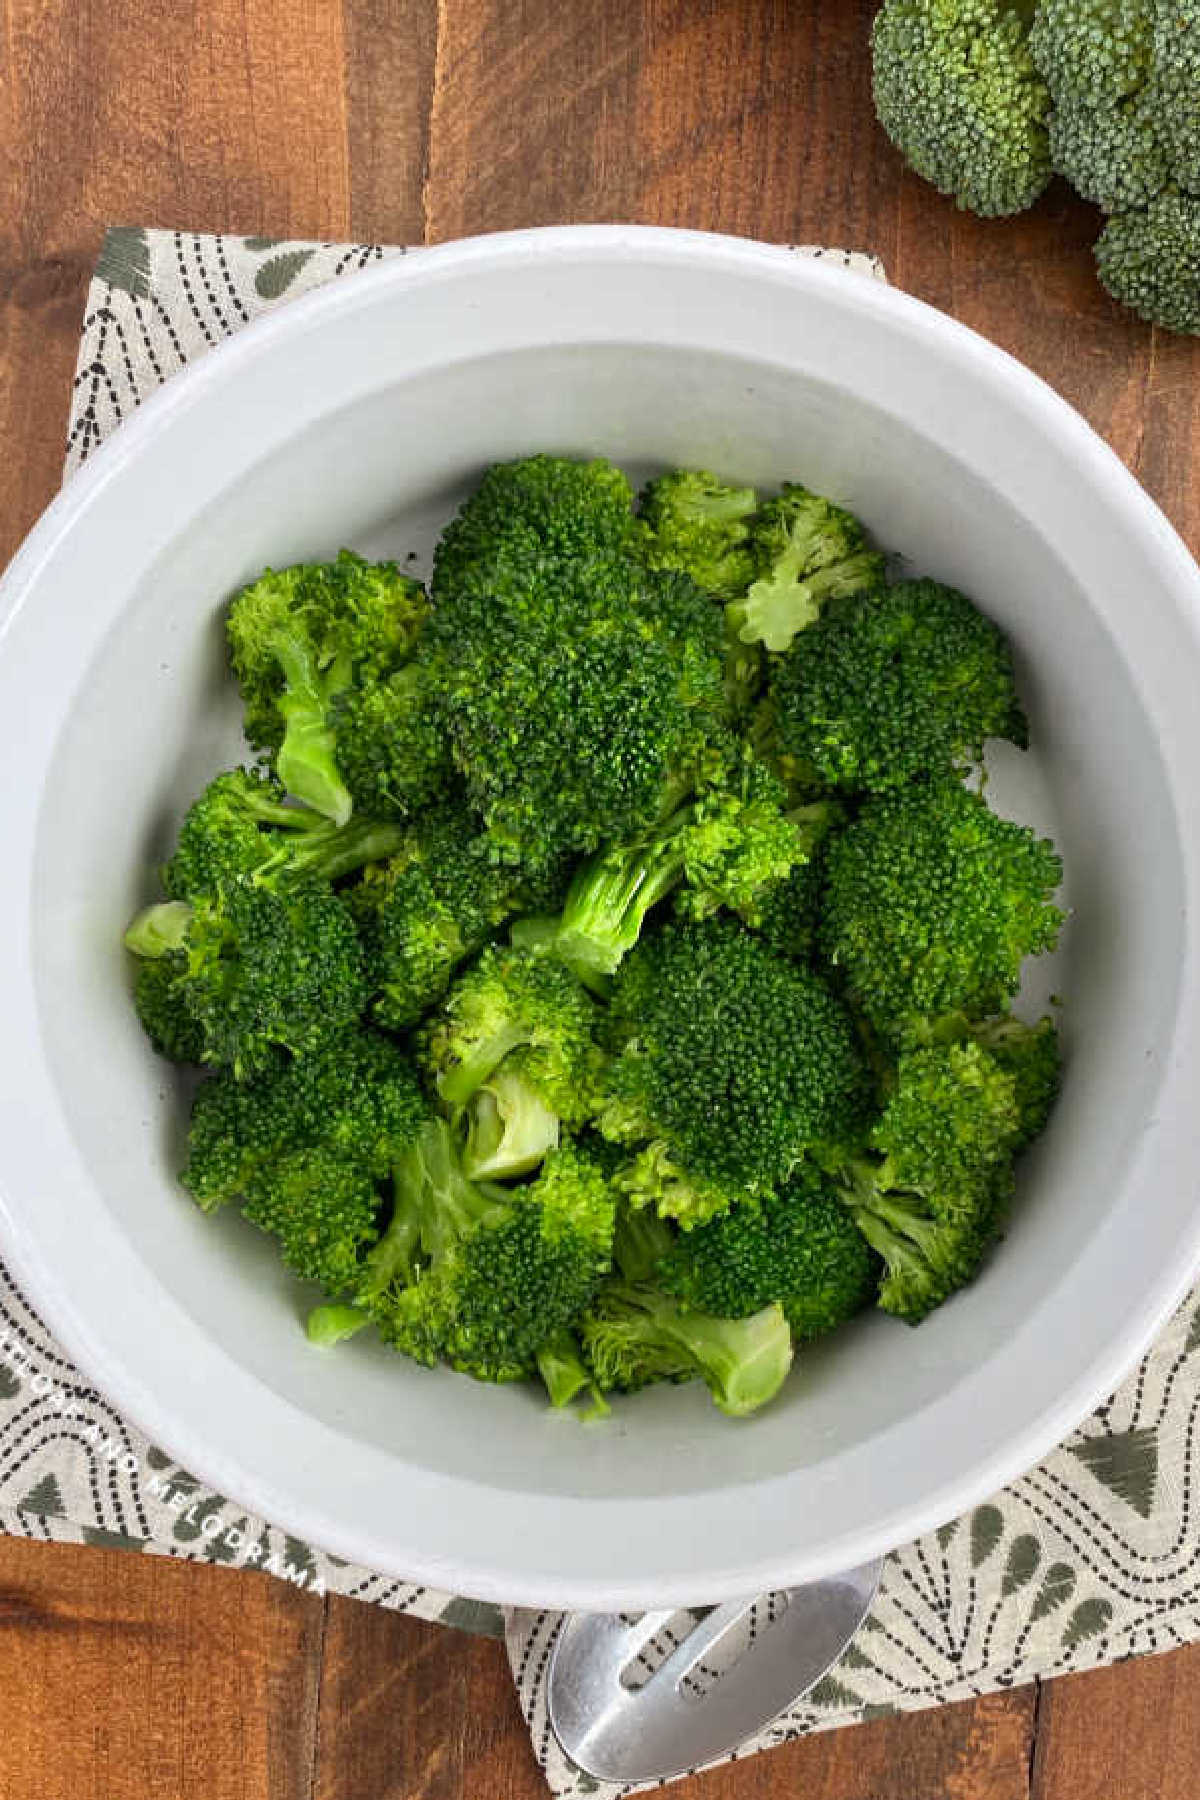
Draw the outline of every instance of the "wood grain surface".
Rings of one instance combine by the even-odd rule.
[[[1060,187],[1021,220],[985,224],[959,213],[903,170],[872,121],[865,43],[871,0],[0,0],[0,561],[7,558],[58,486],[76,342],[89,273],[107,223],[140,223],[283,236],[425,241],[536,223],[625,219],[876,249],[896,282],[975,327],[1029,363],[1085,413],[1154,494],[1195,552],[1200,550],[1200,344],[1155,333],[1110,304],[1091,275],[1095,214]],[[1,1540],[0,1545],[0,1800],[535,1800],[543,1791],[499,1647],[348,1602],[300,1595],[266,1577],[129,1555]],[[679,1786],[684,1800],[1193,1800],[1200,1791],[1200,1649],[818,1738]]]

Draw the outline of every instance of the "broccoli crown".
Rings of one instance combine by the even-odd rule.
[[[1119,213],[1109,220],[1094,249],[1101,281],[1113,298],[1148,320],[1180,333],[1200,333],[1200,197],[1170,191],[1160,194],[1143,209]]]
[[[496,867],[488,840],[460,813],[448,812],[427,814],[411,829],[394,856],[365,870],[363,880],[344,894],[362,942],[373,1017],[390,1030],[411,1026],[444,993],[456,967],[479,948],[511,908],[512,873]]]
[[[1095,106],[1109,104],[1137,91],[1149,76],[1152,63],[1152,0],[1039,0],[1029,37],[1029,50],[1049,89],[1056,107],[1076,99]]]
[[[173,950],[160,957],[139,960],[135,974],[134,1005],[140,1022],[157,1054],[177,1063],[199,1063],[203,1060],[204,1044],[203,1033],[188,1009],[181,991],[181,978],[186,972],[186,954],[181,950]]]
[[[742,598],[729,603],[726,617],[731,630],[742,643],[761,643],[768,651],[782,652],[819,617],[823,606],[832,600],[880,586],[884,571],[884,557],[870,550],[860,523],[850,512],[797,484],[788,484],[754,516],[752,543],[757,573]]]
[[[902,581],[878,594],[856,597],[828,610],[773,667],[771,688],[778,738],[785,752],[811,765],[825,784],[842,790],[878,792],[905,785],[918,776],[953,772],[981,759],[985,739],[998,736],[1025,746],[1027,726],[1016,695],[1010,652],[1003,634],[962,593],[931,580]]]
[[[533,1184],[512,1190],[470,1182],[461,1171],[445,1121],[434,1120],[396,1168],[396,1216],[414,1221],[418,1248],[411,1281],[382,1289],[367,1276],[371,1311],[385,1340],[423,1363],[444,1359],[461,1371],[489,1381],[519,1379],[535,1372],[538,1352],[580,1319],[609,1263],[614,1218],[613,1192],[599,1167],[570,1145],[551,1152]]]
[[[880,1183],[877,1170],[869,1165],[857,1168],[849,1201],[857,1226],[886,1265],[879,1291],[880,1308],[915,1325],[976,1276],[1002,1220],[1013,1189],[1011,1165],[1001,1160],[985,1167],[952,1192],[928,1196],[888,1189]]]
[[[719,1409],[736,1418],[760,1409],[778,1393],[790,1369],[792,1354],[791,1334],[781,1308],[773,1305],[749,1318],[730,1321],[687,1310],[676,1301],[650,1286],[612,1279],[603,1285],[581,1327],[585,1353],[600,1388],[633,1391],[658,1380],[681,1382],[702,1378]]]
[[[821,940],[827,958],[842,971],[851,998],[881,1032],[902,1033],[907,1019],[957,1009],[978,1017],[1002,1009],[1018,986],[1023,958],[1053,948],[1064,916],[1050,899],[1061,880],[1061,862],[1049,840],[992,813],[981,797],[953,781],[941,781],[870,800],[828,847]]]
[[[1111,213],[1144,206],[1164,188],[1170,176],[1167,151],[1155,127],[1156,101],[1146,90],[1098,105],[1079,100],[1056,107],[1050,121],[1050,144],[1055,167],[1081,195]]]
[[[225,882],[219,894],[198,899],[188,932],[186,969],[178,978],[178,992],[202,1035],[205,1061],[229,1066],[240,1079],[269,1066],[277,1046],[299,1055],[313,1054],[360,1017],[367,997],[361,950],[351,916],[337,896],[319,884],[303,885],[282,895],[244,879]]]
[[[768,946],[777,954],[805,962],[811,957],[816,941],[821,896],[825,874],[825,859],[829,836],[845,822],[844,810],[834,801],[818,801],[792,811],[791,819],[803,834],[807,854],[785,878],[764,891],[756,905],[756,915],[749,920]]]
[[[962,207],[987,217],[1020,212],[1033,204],[1050,181],[1051,165],[1047,133],[1049,95],[1031,54],[1027,26],[1017,9],[999,0],[884,0],[873,25],[873,90],[876,111],[886,133],[915,171]]]
[[[1025,1147],[1044,1130],[1061,1085],[1061,1053],[1058,1030],[1049,1016],[1031,1026],[1007,1013],[983,1020],[970,1020],[961,1012],[934,1019],[919,1019],[909,1037],[913,1045],[976,1043],[1013,1080],[1016,1123],[1014,1150]]]
[[[463,589],[439,606],[430,628],[431,679],[442,695],[453,751],[471,803],[482,815],[500,854],[534,872],[551,870],[607,841],[628,839],[652,824],[701,757],[724,705],[721,615],[684,575],[647,571],[626,560],[550,568],[535,585],[518,580],[510,593],[497,584],[475,595]]]
[[[502,1064],[517,1073],[560,1117],[583,1120],[590,1111],[597,1078],[596,1006],[577,979],[558,961],[527,950],[490,945],[455,984],[429,1034],[429,1056],[441,1098],[451,1107],[463,1106]]]
[[[319,1283],[328,1295],[352,1292],[357,1280],[362,1249],[375,1240],[380,1202],[376,1183],[364,1168],[329,1145],[280,1153],[255,1167],[245,1183],[245,1217],[278,1240],[285,1265],[301,1279]]]
[[[785,1177],[807,1144],[845,1129],[861,1098],[862,1065],[852,1024],[841,1005],[814,973],[779,959],[738,923],[722,916],[698,925],[673,923],[642,941],[617,974],[609,1020],[616,1057],[608,1075],[602,1128],[612,1136],[664,1140],[681,1165],[708,1182],[748,1191]]]
[[[731,1318],[747,1317],[775,1301],[781,1304],[795,1338],[807,1341],[835,1329],[874,1300],[879,1278],[876,1258],[828,1179],[810,1164],[801,1164],[785,1186],[759,1203],[745,1203],[681,1236],[658,1265],[654,1277],[664,1290],[695,1310]]]
[[[745,592],[757,572],[755,557],[750,545],[750,520],[759,503],[754,489],[732,487],[707,471],[679,469],[650,482],[640,497],[640,554],[651,568],[683,570],[700,588],[719,599],[730,600]]]
[[[456,605],[464,587],[471,588],[482,567],[485,581],[499,558],[510,551],[520,560],[540,557],[552,564],[570,566],[621,555],[632,549],[635,535],[631,486],[622,472],[604,459],[583,461],[540,455],[489,466],[476,489],[443,534],[435,553],[431,591],[435,606]]]
[[[895,1088],[871,1134],[871,1144],[886,1160],[886,1185],[927,1194],[972,1179],[978,1171],[1012,1154],[1022,1133],[1014,1078],[980,1043],[969,1039],[959,1043],[933,1044],[902,1053],[895,1076]]]
[[[283,788],[272,777],[237,768],[216,777],[186,814],[175,851],[163,871],[164,887],[173,900],[193,901],[219,891],[226,880],[252,877],[257,883],[279,889],[304,881],[337,879],[396,849],[404,836],[398,826],[388,821],[356,818],[339,827],[307,807],[285,805]]]
[[[336,762],[356,808],[377,817],[409,820],[428,807],[444,803],[455,794],[456,780],[446,728],[424,665],[409,662],[381,682],[344,689],[332,705]]]
[[[1154,11],[1152,100],[1157,130],[1167,148],[1170,176],[1193,197],[1200,196],[1200,106],[1196,105],[1200,87],[1200,4],[1195,0],[1159,0]]]
[[[392,563],[372,564],[346,550],[331,564],[299,564],[280,571],[269,570],[233,598],[226,624],[234,672],[244,699],[246,736],[254,747],[272,754],[281,780],[289,792],[341,824],[348,818],[353,804],[337,767],[332,710],[337,696],[349,686],[378,684],[409,657],[426,612],[423,590]]]
[[[198,1087],[193,1103],[183,1183],[204,1208],[210,1209],[244,1193],[250,1175],[274,1156],[323,1146],[377,1178],[382,1178],[416,1136],[427,1112],[411,1062],[393,1042],[372,1031],[353,1029],[334,1039],[315,1054],[301,1058],[279,1058],[253,1081],[239,1082],[227,1071],[219,1071]]]

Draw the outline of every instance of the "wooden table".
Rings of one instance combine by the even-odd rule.
[[[57,487],[82,300],[105,223],[133,222],[284,236],[419,242],[550,221],[634,220],[875,249],[896,282],[981,330],[1039,371],[1092,419],[1200,551],[1200,343],[1156,334],[1110,305],[1090,274],[1096,215],[1057,187],[1032,216],[988,226],[959,214],[902,169],[872,120],[866,46],[871,0],[0,0],[0,561],[8,556]],[[535,1800],[542,1792],[499,1647],[344,1601],[308,1598],[269,1578],[95,1550],[41,1547],[0,1541],[0,1800]],[[678,1788],[680,1800],[745,1800],[769,1794],[831,1800],[1194,1800],[1200,1789],[1200,1648],[957,1707],[817,1738]]]

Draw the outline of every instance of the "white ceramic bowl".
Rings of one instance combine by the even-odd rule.
[[[327,289],[248,329],[148,402],[57,500],[8,573],[0,600],[0,831],[6,871],[0,920],[0,1221],[4,1256],[63,1344],[120,1408],[215,1488],[338,1554],[398,1575],[504,1601],[599,1608],[719,1599],[848,1567],[966,1509],[1037,1459],[1111,1389],[1181,1296],[1200,1258],[1196,923],[1200,837],[1200,574],[1163,518],[1116,459],[1065,404],[1014,361],[933,310],[863,279],[753,243],[651,230],[586,227],[449,244]],[[797,477],[849,504],[916,567],[962,585],[1013,634],[1038,751],[996,760],[994,795],[1060,840],[1076,911],[1053,980],[1067,995],[1068,1079],[1053,1125],[1028,1165],[1012,1233],[980,1281],[914,1332],[878,1316],[800,1358],[785,1397],[754,1422],[731,1424],[695,1389],[655,1390],[619,1405],[602,1428],[549,1414],[535,1393],[420,1370],[364,1341],[318,1353],[300,1332],[304,1301],[263,1239],[234,1216],[204,1219],[177,1186],[183,1097],[136,1027],[119,940],[190,796],[237,753],[237,707],[222,655],[222,600],[263,565],[337,550],[422,553],[486,462],[538,449],[610,455],[634,473],[689,462],[762,484]]]

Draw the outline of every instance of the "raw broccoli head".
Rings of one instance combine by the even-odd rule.
[[[757,573],[756,560],[750,545],[750,520],[759,503],[754,489],[732,487],[707,471],[678,469],[659,478],[646,486],[640,498],[640,553],[650,567],[682,570],[704,591],[722,600],[732,600],[745,591]]]
[[[660,1139],[693,1176],[731,1190],[753,1191],[783,1179],[808,1144],[846,1130],[861,1100],[863,1069],[853,1026],[840,1003],[814,973],[783,961],[732,919],[714,918],[701,925],[672,924],[642,941],[617,974],[609,1022],[616,1057],[607,1078],[602,1130],[630,1142]]]
[[[490,946],[455,984],[429,1034],[429,1058],[441,1097],[452,1108],[464,1107],[502,1064],[517,1074],[561,1117],[582,1122],[591,1110],[597,1076],[596,1005],[572,974],[556,960],[521,949]]]
[[[468,1181],[458,1164],[448,1127],[440,1120],[429,1123],[415,1147],[396,1165],[394,1226],[403,1230],[411,1256],[409,1279],[380,1285],[369,1263],[359,1294],[387,1341],[424,1364],[444,1360],[460,1371],[491,1382],[519,1379],[535,1372],[538,1352],[582,1316],[610,1260],[615,1201],[600,1167],[569,1145],[551,1153],[534,1183],[512,1190]]]
[[[884,0],[873,26],[873,89],[876,112],[888,136],[915,171],[962,207],[984,216],[1013,214],[1032,206],[1049,182],[1052,171],[1047,132],[1050,97],[1030,50],[1027,3],[1012,7],[1003,0]]]
[[[747,1319],[720,1319],[684,1308],[677,1301],[649,1285],[614,1279],[603,1284],[582,1326],[582,1339],[587,1359],[601,1390],[634,1391],[657,1381],[684,1382],[699,1378],[705,1382],[717,1406],[731,1417],[744,1417],[761,1408],[779,1392],[790,1368],[792,1357],[791,1334],[781,1308],[773,1305]]]
[[[412,1065],[396,1044],[374,1032],[354,1029],[336,1038],[316,1054],[301,1058],[280,1057],[252,1082],[238,1082],[226,1069],[201,1084],[194,1097],[183,1183],[206,1211],[244,1194],[249,1177],[272,1158],[323,1147],[381,1180],[416,1137],[427,1112]]]
[[[754,518],[751,536],[756,576],[744,594],[727,607],[728,626],[741,642],[762,644],[770,652],[783,652],[819,617],[824,606],[836,599],[878,587],[883,580],[884,558],[869,549],[861,523],[847,510],[797,484],[786,484],[778,496],[764,504]]]
[[[906,785],[918,776],[948,774],[980,760],[986,738],[1001,737],[1024,747],[1028,730],[1015,690],[1010,650],[1002,633],[959,592],[929,579],[899,582],[881,593],[861,596],[828,610],[773,667],[771,689],[778,739],[785,753],[809,765],[826,785],[851,792],[878,792]]]
[[[340,824],[349,817],[353,804],[336,762],[334,707],[340,693],[354,685],[368,686],[382,681],[409,657],[426,612],[423,590],[392,563],[372,564],[345,550],[333,564],[300,564],[278,571],[269,570],[233,598],[226,622],[233,666],[244,700],[246,734],[253,747],[270,753],[286,790]]]
[[[679,1237],[656,1268],[655,1279],[663,1289],[695,1310],[732,1318],[747,1317],[773,1302],[780,1303],[796,1340],[809,1341],[835,1329],[874,1300],[879,1277],[878,1261],[829,1181],[811,1164],[802,1164],[777,1194],[741,1206]]]
[[[1061,862],[1049,841],[992,813],[980,796],[951,781],[941,781],[871,800],[829,846],[821,934],[824,954],[842,973],[852,1000],[880,1032],[902,1036],[907,1019],[958,1009],[978,1017],[1002,1009],[1018,987],[1023,959],[1054,947],[1064,915],[1051,901],[1061,878]]]
[[[1121,212],[1109,220],[1094,249],[1101,280],[1113,298],[1151,322],[1181,333],[1200,333],[1200,196],[1168,191],[1157,196],[1144,209]]]
[[[497,867],[489,842],[461,812],[428,813],[411,829],[394,855],[367,869],[361,882],[347,891],[344,898],[361,935],[373,1016],[389,1030],[410,1027],[444,993],[456,967],[481,946],[510,909],[515,895],[512,871]]]

